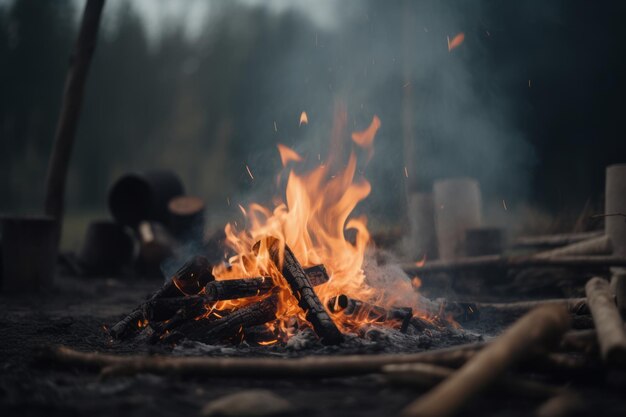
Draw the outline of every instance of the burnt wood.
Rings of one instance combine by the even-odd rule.
[[[181,297],[188,291],[197,293],[210,281],[214,280],[208,260],[201,256],[196,256],[189,261],[180,268],[171,279],[166,282],[162,287],[150,296],[147,301],[138,306],[127,316],[112,327],[109,332],[112,337],[116,339],[121,340],[131,337],[141,329],[137,325],[138,321],[146,319],[144,312],[149,309],[150,313],[150,321],[164,321],[170,318],[175,314],[179,307],[166,308],[166,305],[160,305],[158,309],[154,305],[148,306],[155,301],[164,298],[170,298]],[[186,289],[185,293],[180,289]]]
[[[267,242],[269,252],[271,260],[280,270],[283,276],[289,285],[292,293],[299,305],[305,313],[305,317],[311,324],[314,330],[321,340],[323,344],[332,345],[340,343],[343,338],[341,333],[331,318],[313,289],[313,287],[302,267],[289,247],[285,244],[283,257],[281,266],[280,251],[280,243],[277,239],[269,238]]]
[[[214,281],[207,284],[205,288],[205,299],[210,302],[258,296],[269,292],[275,285],[273,281],[270,277],[257,277],[253,278],[234,279]]]
[[[328,303],[328,308],[333,312],[340,312],[348,316],[366,315],[370,319],[378,322],[393,321],[400,321],[400,332],[406,332],[413,316],[413,310],[409,307],[398,307],[386,308],[351,298],[343,294],[331,299]]]
[[[164,343],[176,343],[184,338],[210,344],[238,334],[246,327],[260,325],[275,320],[277,308],[278,300],[277,296],[273,295],[261,301],[238,309],[226,316],[216,320],[205,319],[188,321],[177,328],[177,331],[171,333],[162,339]]]

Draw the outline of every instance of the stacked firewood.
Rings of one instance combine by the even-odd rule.
[[[209,343],[228,341],[236,344],[243,340],[255,344],[266,344],[277,340],[278,335],[271,332],[266,324],[275,321],[278,305],[278,287],[272,277],[265,276],[220,280],[216,280],[212,273],[212,266],[205,257],[196,256],[183,265],[161,288],[110,329],[111,336],[118,340],[125,340],[144,332],[149,343],[160,343],[173,344],[185,339]],[[329,276],[323,264],[303,268],[289,247],[285,246],[281,265],[279,262],[279,241],[270,239],[267,243],[272,262],[278,267],[298,305],[302,310],[307,321],[323,344],[339,344],[343,336],[327,311],[355,317],[367,316],[371,322],[383,322],[397,325],[404,333],[410,324],[423,325],[418,318],[414,318],[412,308],[396,308],[386,309],[340,294],[324,306],[313,288],[328,282]],[[214,310],[215,303],[227,300],[238,300],[248,298],[249,302],[238,308]]]

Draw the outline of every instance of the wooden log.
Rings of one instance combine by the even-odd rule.
[[[482,199],[478,181],[470,178],[451,178],[435,181],[433,187],[435,222],[438,244],[438,251],[440,259],[451,260],[465,256],[465,234],[467,229],[480,227],[482,223]]]
[[[532,311],[519,320],[492,343],[479,352],[455,373],[429,392],[410,404],[402,411],[401,415],[406,417],[421,416],[451,416],[457,413],[459,409],[476,395],[493,384],[504,375],[507,370],[522,360],[528,353],[530,349],[542,346],[548,346],[552,343],[558,342],[569,326],[568,314],[566,309],[561,306],[543,306]]]
[[[249,344],[255,346],[269,346],[274,344],[279,341],[276,332],[272,331],[265,325],[258,325],[256,326],[252,326],[244,327],[243,330],[244,340]]]
[[[595,277],[588,281],[585,287],[588,302],[595,324],[602,358],[608,364],[621,366],[626,365],[626,333],[624,330],[624,324],[620,316],[612,294],[607,281],[599,277]]]
[[[139,223],[137,230],[137,235],[139,242],[139,252],[136,264],[137,269],[141,274],[149,276],[160,276],[161,272],[160,267],[163,262],[174,255],[174,250],[176,246],[176,242],[162,224],[154,222],[143,221]]]
[[[605,233],[610,238],[614,255],[626,257],[626,163],[610,165],[606,169],[605,192],[605,213],[609,214],[605,216]]]
[[[173,172],[165,170],[156,170],[146,172],[125,174],[114,183],[109,192],[108,199],[109,208],[114,219],[121,224],[136,228],[140,222],[145,221],[157,222],[163,224],[168,224],[169,214],[167,207],[170,200],[175,197],[184,194],[184,186],[178,176]]]
[[[412,354],[404,354],[311,356],[299,358],[246,357],[242,358],[216,357],[178,357],[155,355],[117,355],[94,352],[89,353],[77,351],[63,346],[45,349],[41,352],[44,358],[56,363],[86,367],[100,370],[103,376],[118,376],[145,373],[186,376],[195,375],[209,377],[248,377],[269,379],[291,377],[291,378],[334,377],[380,373],[384,365],[408,363],[431,363],[443,366],[454,367],[464,363],[472,353],[484,347],[485,343],[473,343],[443,349],[426,351]]]
[[[610,284],[611,290],[615,295],[616,303],[622,317],[626,318],[626,268],[611,268],[611,282]]]
[[[483,302],[475,303],[476,307],[480,310],[492,309],[500,313],[517,314],[522,315],[540,306],[549,305],[557,305],[564,306],[571,314],[588,314],[589,312],[586,298],[566,298],[564,299],[550,299],[523,301],[500,303],[491,303]]]
[[[557,258],[565,256],[603,255],[611,254],[612,250],[610,239],[605,234],[591,239],[578,242],[562,247],[538,253],[534,255],[535,257],[548,258]]]
[[[428,259],[435,259],[437,256],[437,240],[435,231],[434,212],[434,206],[432,193],[416,192],[408,192],[407,199],[407,213],[409,228],[409,233],[407,237],[408,243],[408,255],[412,257],[425,257]]]
[[[2,270],[0,274],[2,278],[1,288],[3,292],[12,293],[29,293],[48,289],[53,286],[56,262],[56,226],[55,219],[49,216],[38,216],[34,217],[2,217],[2,223]]]
[[[169,228],[176,238],[183,240],[201,241],[204,233],[204,215],[205,205],[201,198],[193,196],[178,196],[170,200],[168,204],[169,218]]]
[[[338,296],[331,298],[327,304],[330,311],[336,313],[340,312],[347,316],[366,316],[370,319],[378,322],[397,321],[400,323],[400,330],[404,333],[407,329],[413,315],[413,310],[409,307],[393,307],[388,309],[348,297],[344,293]]]
[[[404,386],[411,386],[421,388],[431,388],[437,385],[447,378],[451,377],[454,373],[453,369],[432,364],[424,363],[416,363],[412,364],[388,365],[382,368],[385,379],[394,384]],[[498,385],[493,387],[495,391],[504,392],[517,396],[521,396],[536,399],[544,399],[566,392],[561,388],[552,386],[532,380],[512,377],[505,377]]]
[[[311,284],[314,287],[327,283],[329,280],[329,276],[327,271],[324,265],[318,264],[320,265],[314,265],[310,267],[304,268],[305,273]]]
[[[191,296],[182,298],[194,299],[195,302],[187,304],[179,308],[172,317],[165,321],[149,321],[149,324],[153,331],[148,340],[148,343],[154,344],[160,341],[169,334],[175,331],[180,326],[188,322],[193,321],[206,313],[206,309],[204,303],[204,298],[200,296]]]
[[[197,293],[210,281],[214,279],[212,274],[210,265],[207,259],[201,256],[196,256],[183,265],[161,288],[154,293],[143,303],[138,306],[127,316],[112,327],[109,332],[112,337],[119,340],[125,339],[137,333],[140,328],[136,324],[140,318],[144,320],[145,305],[162,298],[173,298],[182,296],[191,293]],[[177,309],[173,308],[163,308],[159,309],[151,308],[151,321],[164,321],[171,317],[176,313]],[[187,291],[183,293],[183,289]]]
[[[581,396],[568,392],[564,392],[550,398],[538,407],[535,413],[535,417],[565,417],[575,415],[585,415],[594,414],[596,410],[585,410],[589,412],[583,413],[587,406]]]
[[[212,267],[209,262],[208,259],[203,256],[195,256],[184,264],[174,275],[172,278],[172,283],[179,289],[182,294],[189,295],[197,294],[210,282],[215,280],[212,273]]]
[[[205,288],[205,297],[208,302],[250,297],[264,294],[270,291],[275,285],[271,277],[253,277],[248,278],[217,280],[208,283]],[[327,282],[329,278],[324,265],[315,265],[304,269],[306,275],[313,287],[321,285]]]
[[[55,138],[49,163],[45,187],[46,191],[44,203],[45,213],[55,218],[56,222],[56,247],[53,252],[56,256],[62,228],[66,179],[76,131],[83,100],[84,88],[93,54],[95,50],[101,15],[105,0],[87,0],[84,10],[74,49],[69,61],[69,67],[66,77],[60,112],[55,133]]]
[[[325,309],[315,292],[302,267],[289,247],[285,245],[281,264],[280,249],[280,243],[277,239],[269,238],[266,243],[272,261],[281,272],[283,276],[289,285],[292,293],[299,305],[305,313],[305,317],[311,324],[314,330],[320,339],[324,344],[331,345],[340,343],[343,338],[341,333]]]
[[[122,226],[110,220],[100,220],[98,221],[92,221],[89,225],[78,258],[79,263],[82,270],[91,275],[108,274],[114,274],[119,273],[122,268],[132,264],[136,255],[136,243],[132,235]]]
[[[260,325],[275,320],[278,300],[279,299],[273,295],[261,301],[238,309],[228,315],[216,320],[203,319],[188,321],[177,328],[177,332],[171,333],[162,339],[164,343],[176,343],[183,338],[198,341],[209,344],[237,335],[244,327]]]
[[[514,269],[537,268],[562,268],[585,269],[603,269],[615,266],[626,266],[626,257],[610,256],[572,256],[556,258],[540,258],[524,256],[513,257],[494,255],[487,255],[467,258],[462,258],[451,261],[441,261],[439,260],[428,262],[423,266],[419,267],[414,264],[409,264],[403,265],[403,269],[407,274],[412,275],[439,273],[448,273],[466,270],[475,270],[487,268],[507,268]]]
[[[528,247],[552,248],[569,245],[590,239],[600,237],[604,234],[602,231],[593,231],[590,232],[562,234],[531,236],[524,236],[516,238],[512,242],[513,247],[523,248]]]
[[[122,340],[126,339],[135,334],[139,331],[141,327],[140,323],[141,323],[145,320],[144,313],[142,308],[137,308],[129,314],[110,328],[109,333],[113,338],[118,340]]]
[[[273,280],[269,277],[256,277],[254,278],[230,279],[213,281],[207,284],[205,288],[205,299],[209,302],[213,302],[221,300],[227,300],[250,297],[265,294],[275,287]]]
[[[197,295],[191,296],[174,297],[164,298],[157,298],[147,302],[143,306],[144,318],[150,322],[162,321],[163,320],[158,320],[160,312],[167,311],[177,311],[181,309],[190,309],[202,304],[206,301],[204,296]]]

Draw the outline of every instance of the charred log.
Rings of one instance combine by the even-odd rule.
[[[275,285],[273,281],[270,277],[258,277],[252,278],[234,279],[214,281],[207,284],[205,288],[205,297],[208,302],[212,302],[216,301],[252,297],[268,293]]]
[[[281,267],[280,250],[280,242],[276,239],[269,238],[267,242],[269,252],[272,262],[280,269],[283,276],[289,285],[293,295],[304,312],[307,320],[312,324],[314,330],[324,344],[331,345],[340,343],[342,340],[342,335],[329,315],[313,289],[312,285],[300,264],[291,250],[286,244],[284,247],[284,252]]]
[[[137,323],[141,320],[146,320],[144,313],[147,305],[159,299],[181,297],[192,292],[196,294],[210,281],[214,279],[211,271],[211,267],[207,259],[201,256],[196,256],[181,267],[172,278],[165,283],[161,288],[154,293],[143,303],[136,308],[127,316],[116,324],[110,329],[110,333],[113,338],[120,340],[128,338],[137,333],[140,329]],[[179,307],[163,308],[158,309],[150,308],[150,321],[163,321],[169,319],[175,314]]]
[[[412,308],[408,307],[393,307],[388,309],[358,300],[350,298],[343,294],[331,299],[328,303],[329,310],[333,312],[340,312],[348,316],[358,316],[365,315],[370,319],[378,322],[395,321],[400,321],[400,332],[406,332],[411,320],[413,313]]]
[[[241,308],[222,318],[213,321],[205,319],[189,321],[179,326],[176,332],[171,333],[162,339],[166,343],[175,343],[184,338],[210,344],[224,339],[237,334],[245,327],[260,325],[276,319],[276,312],[278,300],[276,296],[271,296],[261,301]]]

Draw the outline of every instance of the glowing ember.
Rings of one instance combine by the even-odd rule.
[[[299,126],[301,126],[303,124],[308,124],[308,118],[307,113],[303,111],[300,116]]]
[[[451,39],[449,38],[451,37],[447,37],[448,46],[448,50],[451,51],[456,48],[460,46],[463,42],[465,38],[464,32],[460,32]]]

